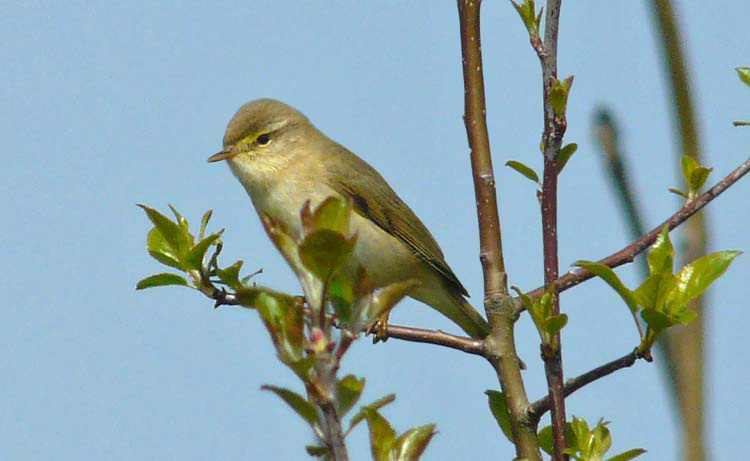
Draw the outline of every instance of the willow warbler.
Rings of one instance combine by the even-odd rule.
[[[486,321],[463,297],[468,293],[446,262],[439,246],[429,231],[416,215],[399,197],[375,169],[360,158],[322,133],[300,112],[284,103],[269,99],[259,99],[243,105],[229,122],[223,140],[223,150],[209,158],[208,162],[227,161],[231,170],[247,191],[257,211],[265,213],[296,234],[301,234],[300,210],[307,200],[314,207],[331,195],[350,200],[353,205],[352,227],[359,235],[350,263],[341,270],[353,274],[360,263],[376,287],[410,279],[416,279],[420,284],[410,292],[410,296],[432,307],[453,321],[472,337],[483,338],[489,330]]]

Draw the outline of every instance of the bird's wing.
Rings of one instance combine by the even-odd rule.
[[[333,145],[329,147],[337,160],[330,165],[332,175],[327,175],[333,189],[343,196],[352,200],[355,212],[377,224],[382,229],[399,239],[419,257],[431,266],[462,294],[468,296],[468,293],[446,262],[439,246],[430,232],[416,215],[397,195],[377,171],[364,161],[340,145],[330,141]]]

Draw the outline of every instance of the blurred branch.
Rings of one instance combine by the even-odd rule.
[[[750,159],[748,159],[703,194],[694,200],[687,203],[670,217],[639,239],[633,242],[617,252],[597,261],[599,263],[614,268],[633,261],[637,255],[653,244],[662,228],[666,225],[671,231],[692,216],[725,191],[750,171]],[[568,272],[557,280],[558,290],[561,292],[577,285],[593,277],[592,273],[583,269],[577,269]],[[530,298],[535,299],[543,294],[545,288],[541,286],[527,293]]]
[[[502,390],[507,399],[512,431],[517,457],[532,460],[541,460],[534,428],[526,424],[526,409],[529,403],[521,376],[520,363],[515,350],[514,331],[514,302],[508,292],[507,281],[503,259],[500,222],[497,207],[495,181],[490,152],[489,136],[487,131],[481,46],[480,21],[481,0],[457,0],[460,26],[460,35],[464,84],[464,119],[471,156],[471,163],[479,225],[480,253],[484,279],[484,304],[491,330],[486,340],[487,357],[496,370]]]
[[[627,156],[622,150],[619,137],[619,128],[608,108],[599,108],[595,117],[595,134],[601,150],[607,162],[610,182],[615,186],[616,196],[624,213],[631,239],[637,239],[645,233],[645,227],[642,216],[638,209],[638,203],[632,191],[631,182],[626,163]],[[656,346],[664,359],[660,367],[663,371],[673,390],[669,393],[672,398],[672,402],[678,409],[679,403],[676,390],[676,366],[669,343],[666,339],[657,340]],[[647,258],[640,258],[640,268],[644,279],[649,275]],[[665,334],[662,338],[667,338]]]
[[[704,316],[699,314],[697,320],[683,328],[670,332],[666,337],[666,344],[675,363],[673,367],[678,400],[680,404],[683,426],[684,459],[688,461],[702,461],[705,457],[703,422],[704,406],[703,383],[704,356],[703,352]],[[673,8],[669,0],[651,0],[652,16],[660,37],[659,44],[663,53],[663,60],[668,74],[678,131],[680,146],[678,160],[684,155],[692,157],[700,164],[701,160],[697,126],[695,118],[683,48],[684,42],[680,33]],[[700,212],[687,225],[684,231],[686,247],[682,261],[691,261],[705,254],[707,245],[706,225],[703,216]],[[703,309],[702,297],[695,300],[690,306],[700,314]]]

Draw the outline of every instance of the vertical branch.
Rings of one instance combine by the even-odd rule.
[[[566,126],[565,115],[556,112],[550,99],[554,84],[557,80],[557,42],[561,0],[549,0],[547,4],[543,45],[542,51],[539,55],[543,74],[544,114],[544,163],[541,207],[543,235],[544,277],[546,287],[554,285],[558,277],[559,267],[558,254],[557,217],[557,194],[558,158]],[[551,403],[551,414],[556,461],[568,458],[562,452],[567,446],[565,438],[565,424],[566,420],[564,394],[564,378],[560,337],[559,333],[554,336],[550,344],[542,347],[542,356],[544,360],[549,395]],[[555,286],[553,301],[554,315],[558,315],[560,310],[558,292]]]
[[[704,401],[703,392],[703,371],[704,365],[703,342],[703,315],[699,315],[695,321],[685,327],[669,333],[666,337],[666,344],[674,363],[674,379],[684,427],[683,441],[684,459],[691,461],[702,461],[705,457],[705,452],[703,428]],[[669,0],[652,0],[653,16],[661,38],[660,42],[672,92],[680,145],[679,154],[691,156],[700,164],[700,149],[687,71],[681,39],[672,6]],[[702,213],[697,213],[686,225],[684,236],[687,244],[683,262],[691,261],[706,253],[706,232],[705,221]],[[700,297],[690,305],[700,314],[702,310],[702,302]]]
[[[484,303],[491,329],[485,343],[488,359],[496,370],[503,392],[507,399],[517,457],[532,460],[541,460],[534,427],[528,423],[527,411],[529,404],[521,376],[520,365],[516,352],[513,334],[514,320],[514,303],[508,292],[501,243],[501,232],[497,206],[495,182],[490,152],[489,137],[487,129],[480,37],[480,16],[481,0],[457,0],[459,14],[465,98],[465,109],[464,118],[471,155],[471,163],[475,190],[480,240],[480,257],[484,278]]]

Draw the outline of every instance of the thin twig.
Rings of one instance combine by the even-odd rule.
[[[642,358],[639,354],[637,348],[624,356],[602,365],[574,378],[568,380],[565,384],[563,392],[564,397],[567,397],[579,389],[618,370],[632,366],[638,358]],[[537,422],[550,408],[550,401],[549,394],[531,404],[529,408],[530,419]]]
[[[681,224],[725,191],[750,171],[750,159],[748,159],[699,197],[687,203],[671,216],[642,237],[616,252],[596,262],[614,268],[633,261],[637,255],[653,244],[664,226],[668,226],[670,231]],[[595,276],[584,269],[575,269],[557,279],[558,290],[561,292],[579,284]],[[543,285],[527,293],[534,300],[545,293]]]
[[[528,402],[520,371],[520,362],[516,353],[513,332],[515,313],[514,303],[508,292],[507,281],[503,259],[500,222],[497,208],[496,189],[487,128],[481,48],[480,21],[481,0],[457,0],[459,17],[464,85],[464,118],[471,155],[471,163],[479,225],[480,255],[484,279],[484,304],[490,327],[490,333],[485,341],[487,357],[495,369],[503,392],[507,399],[513,436],[517,457],[532,460],[541,460],[534,428],[526,424],[526,410]]]
[[[567,125],[564,113],[557,113],[551,101],[551,95],[557,79],[557,45],[561,0],[547,0],[544,37],[541,54],[536,47],[542,70],[544,113],[544,163],[541,207],[543,236],[544,274],[545,287],[553,286],[553,314],[558,315],[560,311],[559,294],[555,285],[559,272],[557,222],[557,195],[558,159],[563,138]],[[565,426],[566,420],[563,379],[564,379],[560,334],[556,333],[549,344],[542,345],[542,357],[544,361],[549,397],[552,403],[551,409],[554,449],[553,460],[563,461],[569,458],[563,453],[567,446],[565,435]]]

